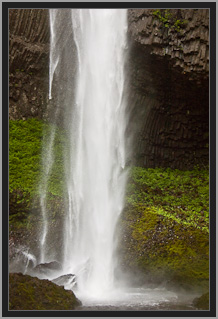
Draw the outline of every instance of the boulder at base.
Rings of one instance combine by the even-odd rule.
[[[196,298],[193,300],[193,305],[199,309],[204,310],[209,310],[209,292],[206,293],[201,296],[202,297]]]
[[[73,292],[69,290],[67,292],[64,288],[53,283],[48,280],[41,280],[35,277],[32,277],[28,275],[24,275],[20,273],[9,273],[9,310],[72,310],[81,305],[81,303],[75,296]]]

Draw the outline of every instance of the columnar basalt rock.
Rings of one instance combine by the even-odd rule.
[[[197,164],[207,165],[209,157],[209,56],[209,10],[204,9],[165,10],[143,9],[131,9],[129,15],[130,63],[129,62],[130,90],[129,102],[132,112],[129,130],[135,131],[136,139],[134,153],[134,163],[147,167],[168,167],[184,169],[192,168]]]
[[[133,163],[147,167],[162,166],[185,169],[191,168],[196,164],[207,164],[209,151],[209,19],[209,9],[159,9],[128,9],[128,16],[129,26],[128,30],[130,55],[127,67],[127,75],[129,79],[129,86],[127,94],[130,116],[130,121],[127,133],[128,137],[135,131],[134,149],[131,156]],[[49,116],[46,110],[48,105],[49,55],[49,17],[47,9],[9,9],[10,48],[10,100],[9,115],[11,119],[25,119],[31,117],[36,117],[40,118]],[[72,65],[72,71],[76,70]]]
[[[188,73],[190,79],[208,79],[209,65],[209,9],[163,9],[159,10],[153,9],[131,9],[129,12],[129,31],[132,38],[141,45],[149,48],[151,54],[172,59],[172,67],[180,66],[182,72]]]
[[[48,67],[49,45],[49,29],[48,10],[44,9],[10,9],[9,12],[9,87],[9,99],[10,104],[9,111],[9,117],[12,119],[26,119],[30,117],[36,117],[41,118],[48,102],[47,96],[48,86]]]

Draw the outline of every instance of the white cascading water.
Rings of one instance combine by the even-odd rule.
[[[63,226],[61,240],[50,227],[47,199],[48,182],[55,162],[54,146],[56,133],[54,125],[45,141],[42,163],[43,167],[43,176],[41,181],[40,194],[42,225],[40,236],[40,262],[48,262],[56,260],[62,264],[62,270],[46,277],[50,279],[67,274],[75,274],[77,285],[72,287],[77,296],[86,307],[105,306],[112,306],[121,310],[148,309],[169,302],[176,303],[179,299],[175,293],[162,288],[150,289],[146,287],[136,288],[128,287],[128,283],[117,282],[115,278],[116,260],[116,227],[119,216],[123,208],[127,171],[125,167],[126,156],[125,141],[125,133],[127,124],[126,103],[124,94],[125,80],[124,72],[127,43],[127,10],[119,9],[49,9],[51,34],[50,43],[50,64],[49,97],[55,107],[53,114],[53,123],[57,123],[62,113],[62,124],[66,133],[67,147],[63,154],[65,165],[64,187],[66,206],[64,219],[57,231]],[[71,289],[66,284],[65,289]]]
[[[71,9],[71,25],[77,53],[77,70],[74,101],[71,101],[70,124],[68,130],[70,145],[69,157],[65,159],[67,194],[67,208],[63,234],[63,273],[74,273],[77,277],[77,287],[79,291],[84,291],[96,295],[114,288],[114,271],[116,266],[115,249],[116,242],[115,229],[119,216],[123,208],[126,178],[125,165],[125,141],[124,136],[126,127],[124,89],[124,71],[126,44],[127,22],[127,10],[113,9]],[[58,29],[60,24],[61,10],[51,9],[50,16],[51,40],[49,98],[52,99],[52,84],[61,55],[62,48]],[[46,261],[46,238],[49,232],[46,211],[45,186],[41,193],[42,216],[44,221],[44,226],[41,236],[41,261]],[[52,156],[52,151],[54,140],[52,131],[48,148],[49,153],[44,164],[47,168],[44,178],[44,186],[49,174],[49,166],[53,165]],[[74,73],[66,84],[66,92],[72,87],[75,75]],[[65,107],[69,109],[69,100],[67,100]]]
[[[74,39],[76,44],[79,64],[77,79],[76,96],[76,109],[72,111],[72,117],[71,136],[74,141],[70,156],[70,169],[67,182],[69,205],[65,227],[65,246],[64,265],[66,272],[77,273],[78,289],[85,290],[94,294],[102,294],[102,291],[109,290],[113,287],[114,270],[115,266],[114,255],[115,229],[118,218],[123,206],[125,183],[125,143],[124,139],[125,125],[125,104],[123,96],[124,80],[124,52],[126,45],[126,39],[127,23],[126,10],[72,10],[72,16]]]
[[[49,231],[48,227],[47,208],[47,195],[48,181],[51,174],[52,167],[54,163],[54,156],[53,152],[55,135],[55,125],[50,130],[48,137],[44,137],[43,146],[41,166],[42,165],[42,175],[39,187],[40,201],[42,220],[42,229],[39,242],[40,248],[40,263],[48,262],[48,257],[47,252],[49,249],[47,246],[47,236]],[[59,10],[52,10],[55,12],[50,12],[50,33],[51,31],[50,42],[51,47],[50,54],[49,77],[49,99],[51,99],[51,92],[54,72],[58,64],[60,53],[60,48],[56,48],[57,40],[57,31],[58,25],[55,26],[55,21]],[[54,112],[54,123],[56,120],[59,112],[59,108],[58,106]]]

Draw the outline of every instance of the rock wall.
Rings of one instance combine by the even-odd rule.
[[[49,40],[50,32],[49,30],[48,9],[10,9],[9,12],[9,90],[9,117],[12,119],[25,119],[31,117],[41,118],[48,102],[47,98],[48,84],[48,74]]]
[[[196,164],[207,164],[209,151],[209,78],[209,10],[203,9],[177,9],[173,10],[129,9],[128,14],[129,26],[128,30],[130,55],[126,68],[129,81],[127,96],[130,120],[127,135],[132,144],[132,131],[135,136],[133,142],[134,147],[129,158],[134,164],[149,167],[164,166],[183,169],[191,168]],[[9,9],[10,48],[10,100],[9,115],[11,119],[22,119],[47,116],[48,96],[49,21],[47,9]]]
[[[129,61],[130,92],[129,97],[131,114],[130,118],[129,131],[134,131],[136,135],[133,154],[134,162],[138,165],[148,167],[168,167],[184,169],[191,168],[197,164],[207,165],[209,157],[209,67],[209,10],[165,10],[143,9],[138,10],[132,9],[129,13],[129,38],[131,55]],[[170,19],[165,17],[170,13]]]
[[[180,66],[183,73],[188,73],[190,80],[197,79],[200,81],[203,79],[208,79],[209,65],[209,9],[163,9],[159,10],[153,9],[133,9],[129,11],[129,28],[130,36],[138,43],[145,47],[149,47],[150,53],[162,57],[169,57],[172,61],[172,67]]]

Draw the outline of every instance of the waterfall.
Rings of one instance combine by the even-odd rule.
[[[58,119],[57,110],[64,112],[63,121],[69,143],[69,147],[65,154],[65,165],[66,207],[63,228],[63,253],[62,258],[63,272],[75,274],[77,278],[78,290],[88,292],[96,295],[114,288],[115,282],[114,272],[116,267],[116,258],[115,254],[116,242],[115,230],[119,216],[123,208],[126,179],[125,163],[126,159],[125,142],[126,118],[125,114],[126,106],[124,94],[125,77],[124,72],[126,49],[127,19],[127,10],[123,9],[50,9],[51,44],[50,49],[50,69],[49,98],[53,100],[56,108],[55,118]],[[41,236],[41,248],[43,257],[49,259],[49,248],[46,240],[49,230],[46,214],[46,200],[43,189],[41,198],[44,226]],[[52,156],[52,151],[54,140],[51,132],[47,158],[44,163],[47,168],[47,177],[49,173],[49,165],[53,165]],[[56,100],[53,95],[54,80],[57,84],[54,92]],[[48,179],[45,174],[44,181]]]

